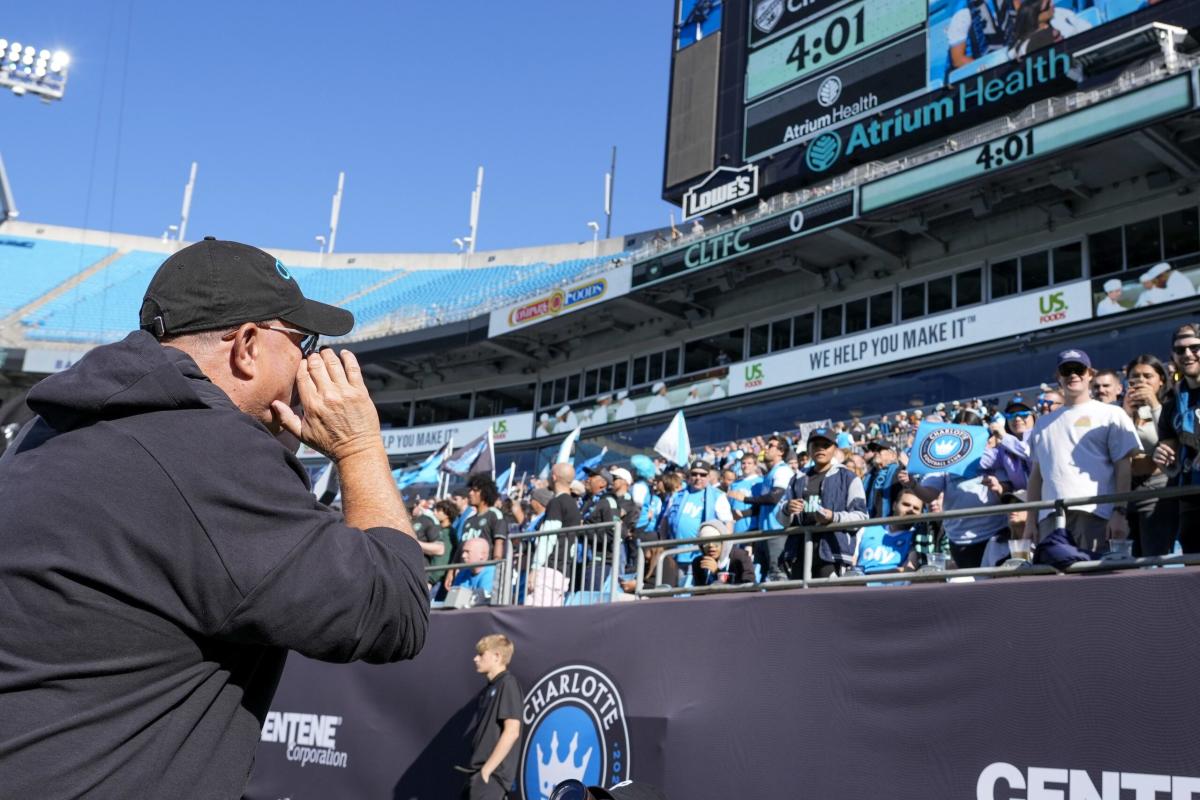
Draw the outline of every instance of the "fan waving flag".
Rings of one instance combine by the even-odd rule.
[[[448,452],[450,445],[448,443],[428,457],[414,469],[408,471],[394,470],[392,474],[398,488],[404,489],[417,484],[437,484],[441,478],[439,470]]]
[[[441,466],[442,471],[461,476],[482,472],[491,473],[494,468],[494,456],[492,446],[491,430],[489,429],[485,434],[476,438],[454,452]]]
[[[976,477],[980,471],[980,460],[986,448],[989,435],[985,427],[933,422],[922,422],[917,430],[913,445],[909,453],[908,471],[914,475],[941,472],[962,477]]]
[[[654,446],[654,450],[673,463],[682,467],[687,465],[690,459],[691,449],[684,413],[681,409],[675,416]]]
[[[572,452],[575,445],[578,440],[581,428],[577,427],[562,441],[555,463],[573,463]]]
[[[608,448],[604,447],[599,454],[591,458],[582,461],[576,469],[576,480],[583,480],[586,476],[588,469],[594,468],[602,462],[607,452]]]
[[[497,477],[495,482],[501,494],[506,495],[511,491],[515,470],[515,462],[512,462],[507,470]]]

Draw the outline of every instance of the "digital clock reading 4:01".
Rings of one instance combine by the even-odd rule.
[[[861,7],[850,17],[835,15],[831,18],[823,32],[813,34],[810,40],[808,31],[798,35],[786,62],[794,65],[797,72],[804,72],[808,66],[815,66],[821,62],[825,56],[836,57],[848,46],[860,46],[864,40],[865,7]]]
[[[774,91],[843,61],[858,53],[863,53],[887,43],[895,37],[924,25],[927,19],[928,0],[857,0],[799,25],[749,54],[746,75],[746,99],[751,100]]]
[[[1002,140],[983,145],[975,162],[987,170],[1004,166],[1034,155],[1034,129],[1030,129],[1024,132],[1011,135]]]

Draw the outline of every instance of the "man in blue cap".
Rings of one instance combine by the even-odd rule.
[[[1032,469],[1028,480],[1027,495],[1029,502],[1129,492],[1131,483],[1131,457],[1142,449],[1130,417],[1121,407],[1096,401],[1090,397],[1090,381],[1095,374],[1088,354],[1075,348],[1059,353],[1057,375],[1065,401],[1063,406],[1037,420],[1030,441]],[[1073,506],[1066,514],[1066,528],[1080,548],[1092,551],[1104,551],[1107,539],[1127,539],[1129,532],[1124,506],[1108,504]],[[1056,529],[1054,510],[1047,509],[1031,516],[1026,526],[1027,536],[1036,540]]]

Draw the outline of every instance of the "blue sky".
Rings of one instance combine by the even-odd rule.
[[[672,207],[660,199],[673,7],[671,0],[460,2],[311,2],[307,0],[217,0],[205,3],[152,2],[148,0],[66,0],[58,3],[8,3],[0,37],[72,54],[66,99],[53,105],[0,92],[1,150],[23,220],[157,236],[177,218],[191,160],[200,165],[187,238],[209,234],[274,247],[316,249],[315,235],[325,233],[339,169],[347,173],[337,250],[342,251],[448,252],[466,232],[477,164],[486,167],[478,249],[589,240],[588,220],[603,222],[603,180],[614,144],[618,149],[613,235],[665,225]]]

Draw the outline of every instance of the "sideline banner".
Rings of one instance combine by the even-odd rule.
[[[590,306],[629,293],[632,267],[627,263],[616,268],[576,283],[549,291],[537,297],[494,310],[489,315],[488,337],[492,338]]]
[[[729,383],[729,395],[738,395],[866,368],[1082,321],[1092,318],[1090,282],[1086,280],[1049,288],[1041,292],[995,301],[879,329],[732,365]]]
[[[324,664],[291,655],[266,723],[246,797],[252,800],[355,798],[387,800],[443,800],[459,796],[465,730],[484,680],[472,669],[473,644],[485,634],[502,632],[516,643],[512,671],[525,694],[517,797],[542,800],[553,783],[569,776],[607,785],[626,777],[659,785],[671,799],[772,797],[1021,800],[1032,797],[1200,798],[1200,757],[1193,728],[1200,715],[1200,693],[1187,689],[1187,678],[1200,660],[1200,636],[1181,634],[1179,623],[1200,610],[1200,569],[1178,568],[1092,576],[1034,577],[963,584],[809,590],[559,608],[475,609],[435,613],[424,652],[413,662],[382,666]]]

